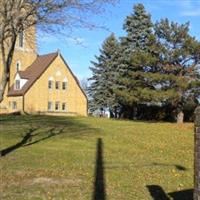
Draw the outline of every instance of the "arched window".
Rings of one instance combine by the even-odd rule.
[[[21,62],[19,61],[17,61],[16,66],[16,70],[17,72],[21,70]]]
[[[66,103],[62,103],[62,111],[67,111],[67,108]]]
[[[24,32],[23,31],[19,33],[19,47],[23,48],[24,46]]]
[[[53,89],[54,78],[53,77],[49,77],[48,82],[48,89]]]
[[[55,104],[55,109],[57,112],[60,108],[60,102],[56,101]]]
[[[67,78],[64,78],[62,84],[62,89],[65,90],[67,89],[68,83]]]

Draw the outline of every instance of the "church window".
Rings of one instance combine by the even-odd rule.
[[[48,111],[52,111],[53,107],[53,103],[52,102],[48,102]]]
[[[56,102],[55,105],[55,110],[58,111],[60,106],[60,102]]]
[[[19,61],[17,61],[16,66],[16,70],[17,72],[20,71],[21,67],[21,62]]]
[[[17,109],[17,103],[18,102],[14,101],[12,103],[12,109],[15,110]]]
[[[58,81],[56,81],[55,89],[58,90],[60,89],[60,82]]]
[[[23,48],[24,46],[24,32],[23,31],[19,33],[19,47]]]
[[[62,111],[66,111],[66,103],[62,103]]]
[[[53,89],[53,81],[49,80],[48,83],[48,87],[49,89]]]
[[[16,90],[20,90],[20,80],[16,80],[15,83],[15,88]]]

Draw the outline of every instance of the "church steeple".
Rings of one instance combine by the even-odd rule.
[[[37,53],[36,36],[36,29],[34,26],[30,28],[29,29],[22,32],[18,35],[15,47],[14,55],[10,73],[10,83],[12,84],[15,76],[18,71],[23,71],[32,64],[37,57]]]

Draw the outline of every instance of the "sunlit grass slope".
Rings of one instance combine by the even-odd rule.
[[[191,190],[193,186],[193,124],[189,124],[179,125],[167,123],[157,123],[126,121],[92,118],[59,117],[41,116],[0,116],[0,149],[2,155],[0,159],[0,199],[7,200],[7,199],[24,200],[34,199],[83,200],[148,200],[153,199],[158,200],[164,198],[174,199],[174,195],[181,199],[190,199]]]

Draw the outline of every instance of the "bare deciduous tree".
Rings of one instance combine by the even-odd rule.
[[[103,6],[108,3],[113,3],[117,0],[0,0],[0,49],[2,61],[3,68],[0,83],[0,103],[3,99],[4,93],[10,77],[10,69],[12,61],[15,48],[16,41],[18,36],[21,32],[26,30],[35,25],[43,29],[50,31],[54,30],[58,31],[61,27],[66,27],[69,29],[76,27],[81,27],[92,28],[93,26],[88,19],[90,14],[98,14],[103,10]]]
[[[88,78],[82,78],[80,81],[80,82],[81,87],[87,96],[88,93],[88,89],[89,83],[87,79]]]

